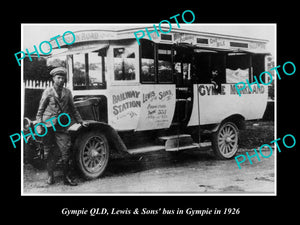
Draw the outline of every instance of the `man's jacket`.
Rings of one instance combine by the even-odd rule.
[[[62,113],[67,113],[71,118],[71,123],[70,125],[74,124],[75,122],[80,123],[82,122],[82,119],[74,104],[72,95],[70,90],[66,88],[63,87],[60,99],[59,97],[54,88],[55,87],[50,87],[45,90],[42,95],[36,117],[37,122],[40,123],[45,123],[47,127],[51,127],[51,121],[55,125],[57,122],[57,117]],[[55,119],[45,122],[47,120],[51,118],[55,116]],[[60,117],[60,119],[66,116],[64,115]],[[64,125],[62,122],[61,123]]]

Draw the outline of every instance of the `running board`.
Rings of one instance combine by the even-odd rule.
[[[132,149],[128,149],[127,152],[130,154],[139,154],[151,152],[163,150],[165,150],[165,146],[163,145],[152,145],[154,146],[150,146],[140,147]]]
[[[206,149],[211,147],[211,142],[207,141],[199,144],[194,142],[190,135],[188,134],[181,134],[179,135],[162,136],[158,138],[159,143],[156,144],[158,145],[153,145],[141,147],[137,147],[132,149],[128,149],[127,152],[130,154],[139,154],[157,151],[163,150],[172,152],[173,151],[178,151],[192,149],[206,150]]]
[[[192,149],[199,148],[199,145],[196,143],[191,144],[193,145],[189,145],[177,147],[171,148],[167,148],[166,151],[170,151],[170,152],[183,150]]]
[[[128,153],[133,155],[136,154],[141,154],[150,152],[161,151],[170,151],[170,152],[174,151],[178,151],[191,149],[195,149],[204,150],[211,147],[211,142],[204,142],[199,144],[197,143],[193,143],[190,145],[183,146],[179,147],[169,148],[166,149],[164,145],[158,145],[142,147],[132,149],[128,149],[127,151]]]
[[[198,148],[200,150],[206,150],[207,148],[211,148],[212,145],[211,142],[204,142],[199,144],[197,143],[193,143],[190,145],[185,146],[177,147],[166,149],[166,151],[177,151],[190,149],[194,149]]]
[[[198,146],[194,145],[194,142],[191,136],[192,135],[187,134],[181,134],[177,135],[174,135],[159,137],[159,140],[164,143],[166,151],[176,151],[188,149],[193,148],[198,148],[196,147]]]
[[[185,138],[192,137],[188,134],[180,134],[178,135],[163,136],[162,136],[158,138],[159,140],[166,141],[170,139],[176,139]]]
[[[197,145],[201,148],[205,148],[213,146],[211,145],[213,144],[209,141],[205,142],[203,142]]]

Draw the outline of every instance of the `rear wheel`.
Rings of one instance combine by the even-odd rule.
[[[109,157],[109,147],[107,139],[103,133],[96,131],[89,131],[89,132],[79,137],[76,142],[76,161],[80,171],[86,179],[93,179],[97,178],[101,176],[105,170],[108,163]]]
[[[230,159],[234,157],[238,149],[238,145],[239,131],[236,125],[232,122],[224,122],[214,134],[213,132],[212,141],[212,145],[215,155],[220,159]]]

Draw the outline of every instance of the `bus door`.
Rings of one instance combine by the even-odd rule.
[[[174,79],[176,86],[176,102],[175,111],[172,123],[174,125],[182,125],[186,126],[189,120],[192,110],[193,97],[192,74],[193,49],[183,46],[175,46],[173,50],[174,54],[173,62],[174,68]]]

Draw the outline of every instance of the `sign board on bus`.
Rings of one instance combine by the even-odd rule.
[[[76,44],[83,42],[92,41],[98,41],[112,39],[116,39],[117,37],[115,32],[113,31],[77,31],[79,32],[74,32],[76,39]],[[58,41],[53,40],[50,42],[53,48],[58,48],[57,41],[60,46],[64,46],[65,45],[64,42],[61,37],[56,39]],[[72,35],[66,35],[64,38],[67,42],[73,38]]]
[[[184,43],[188,43],[200,46],[213,47],[213,48],[234,49],[240,48],[241,49],[256,50],[265,51],[266,49],[266,43],[262,42],[254,41],[248,41],[242,40],[244,41],[230,39],[225,37],[215,37],[209,36],[184,33],[174,33],[174,42]]]

